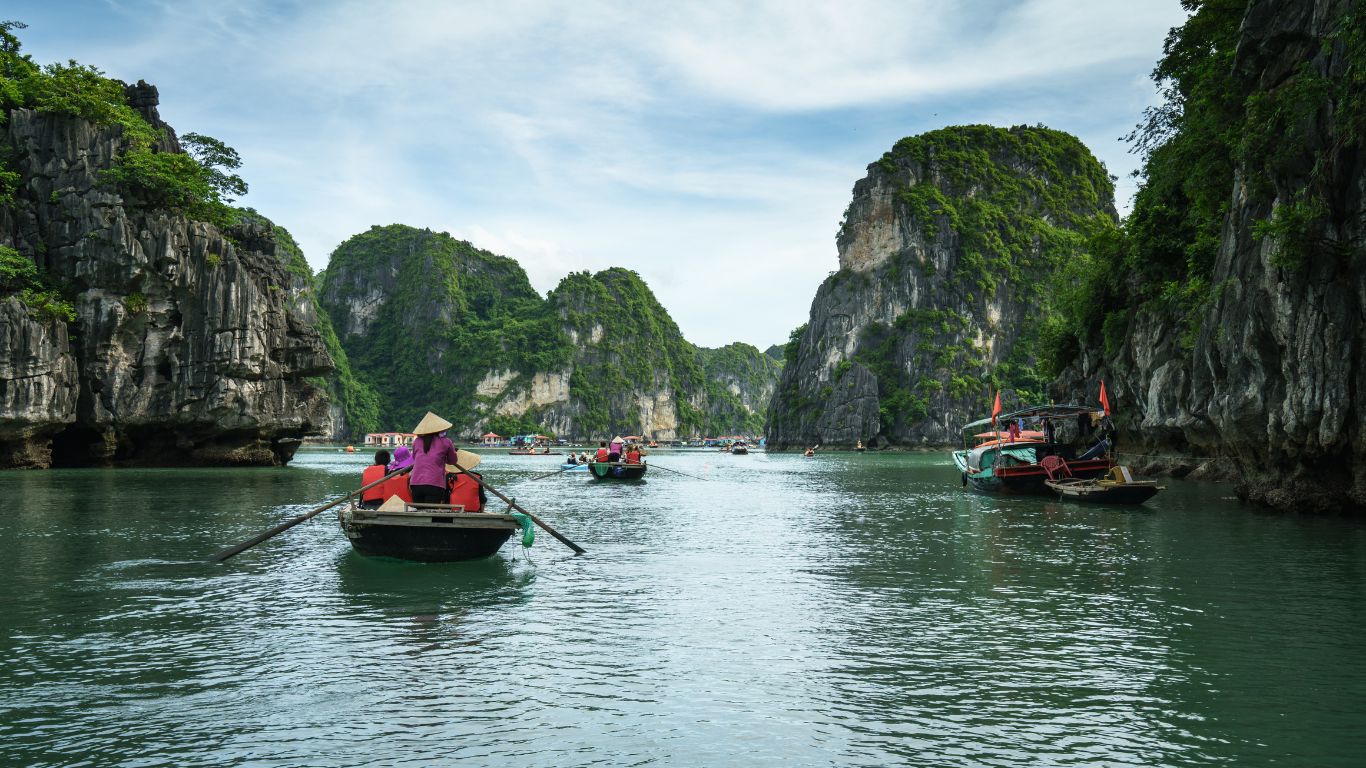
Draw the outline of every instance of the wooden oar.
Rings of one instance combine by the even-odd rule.
[[[222,562],[299,524],[355,496],[388,480],[410,471],[411,467],[404,467],[389,474],[327,504],[319,507],[262,533],[251,539],[223,550],[209,558],[208,562]]]
[[[538,526],[549,533],[559,541],[574,550],[576,554],[586,554],[585,550],[564,536],[533,514],[529,512],[486,482],[480,476],[468,472],[457,463],[452,465],[472,478],[482,487],[508,504],[510,508],[515,509],[528,517]]]
[[[702,481],[708,481],[707,478],[704,478],[664,467],[654,463],[650,463],[645,466],[656,468]]]

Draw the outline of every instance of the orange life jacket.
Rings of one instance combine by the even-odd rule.
[[[479,484],[466,473],[463,472],[455,475],[450,487],[450,505],[463,505],[465,512],[478,512],[481,508],[479,496]]]
[[[379,463],[365,467],[362,474],[362,485],[368,485],[384,477],[387,473],[387,466]],[[390,483],[386,482],[364,491],[362,495],[362,501],[371,501],[378,500],[383,501],[386,497],[383,489]]]
[[[382,496],[385,501],[396,494],[403,502],[412,503],[412,498],[409,483],[408,474],[404,474],[389,480],[380,486],[383,492]]]
[[[641,460],[641,454],[637,451],[631,451],[626,454],[626,464],[639,464]]]
[[[596,453],[596,462],[606,462],[609,457],[609,452],[607,448],[599,448]]]

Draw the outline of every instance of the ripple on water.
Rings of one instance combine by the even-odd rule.
[[[352,487],[365,457],[308,450],[288,470],[65,472],[0,475],[0,487],[21,501],[0,528],[0,551],[15,552],[0,609],[0,761],[28,765],[387,765],[452,761],[522,765],[1242,765],[1347,765],[1366,750],[1362,731],[1366,536],[1358,523],[1250,515],[1228,503],[1221,488],[1178,482],[1149,508],[1129,511],[966,494],[940,455],[725,456],[710,452],[660,452],[643,484],[598,483],[572,473],[534,480],[549,465],[492,453],[481,467],[489,479],[591,551],[576,559],[544,533],[527,555],[513,544],[483,563],[427,565],[366,558],[351,551],[329,512],[221,566],[201,559]]]

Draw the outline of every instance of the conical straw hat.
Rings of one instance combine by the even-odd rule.
[[[404,511],[406,506],[404,501],[397,495],[391,495],[378,509],[378,511],[391,512],[400,512]]]
[[[417,435],[435,434],[449,429],[454,425],[429,411],[414,429],[413,433]]]
[[[466,469],[471,469],[478,465],[483,459],[480,455],[462,449],[457,451],[457,460],[461,468]],[[456,473],[461,470],[456,467],[448,464],[444,467],[447,473]]]

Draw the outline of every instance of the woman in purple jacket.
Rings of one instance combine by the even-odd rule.
[[[458,460],[457,448],[444,432],[454,425],[429,411],[413,431],[417,437],[412,446],[413,463],[409,481],[413,502],[419,504],[449,504],[449,494],[446,484],[445,465],[456,464]]]

